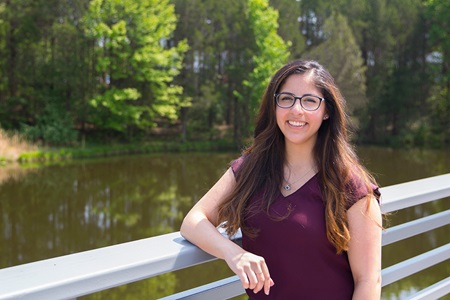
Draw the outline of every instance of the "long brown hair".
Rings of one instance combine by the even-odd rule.
[[[297,60],[287,64],[275,73],[264,93],[256,120],[253,143],[244,152],[245,158],[236,173],[236,187],[229,197],[222,202],[218,209],[219,222],[224,222],[227,234],[233,235],[240,227],[244,234],[255,236],[255,230],[245,226],[245,217],[249,215],[248,200],[258,191],[264,188],[263,203],[268,214],[270,206],[279,194],[279,190],[283,179],[283,167],[285,163],[285,143],[284,136],[277,125],[275,112],[276,108],[274,96],[290,75],[311,73],[311,77],[315,85],[322,93],[329,118],[322,122],[314,149],[315,162],[318,167],[318,175],[325,206],[327,237],[339,253],[348,249],[347,245],[350,238],[346,215],[351,195],[345,192],[352,183],[352,179],[356,176],[361,179],[367,190],[367,194],[372,194],[372,184],[376,184],[375,180],[359,162],[357,156],[348,141],[348,117],[345,112],[345,100],[334,83],[334,79],[325,68],[315,61]],[[378,198],[380,194],[374,194]]]

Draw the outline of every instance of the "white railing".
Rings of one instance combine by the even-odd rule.
[[[215,259],[182,238],[178,232],[168,234],[49,259],[7,268],[0,270],[0,299],[70,299],[166,273],[211,261]],[[450,174],[443,175],[390,186],[381,189],[383,200],[382,208],[385,213],[444,198],[450,196]],[[399,263],[382,270],[382,281],[384,286],[439,263],[450,259],[450,236],[449,242],[445,245]],[[383,246],[440,227],[450,224],[450,209],[390,228],[383,234]],[[222,280],[163,298],[164,300],[175,299],[226,299],[245,293],[237,277],[233,276]],[[450,294],[450,276],[413,295],[410,299],[436,299],[444,295]]]

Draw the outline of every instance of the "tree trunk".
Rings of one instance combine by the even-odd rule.
[[[8,86],[9,97],[17,97],[17,84],[16,71],[15,73],[17,62],[17,41],[15,37],[15,31],[18,26],[18,21],[14,18],[13,14],[14,10],[11,6],[11,0],[6,0],[5,5],[6,5],[5,10],[9,10],[10,14],[9,25],[9,29],[7,33],[6,44],[6,48],[8,52],[7,66]]]
[[[185,143],[187,140],[187,124],[188,118],[187,114],[188,108],[186,107],[182,107],[180,111],[181,125],[181,139],[182,143]]]

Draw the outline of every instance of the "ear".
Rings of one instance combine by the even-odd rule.
[[[323,120],[327,120],[329,117],[328,113],[327,115],[326,113],[323,118]]]

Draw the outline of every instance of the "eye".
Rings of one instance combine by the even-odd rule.
[[[290,95],[285,94],[281,94],[279,99],[282,101],[293,101],[294,99],[294,97]]]
[[[312,97],[305,97],[302,99],[305,104],[317,104],[320,100],[318,98]]]

